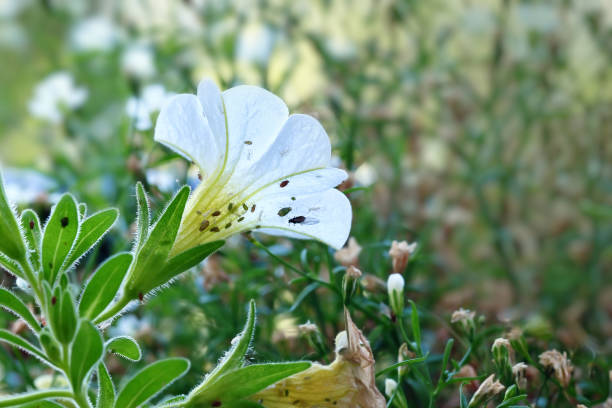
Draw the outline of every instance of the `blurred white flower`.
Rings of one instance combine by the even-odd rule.
[[[388,378],[386,379],[385,380],[385,393],[387,397],[391,397],[394,393],[397,388],[398,384],[395,380]]]
[[[93,16],[80,21],[71,29],[70,36],[70,42],[75,51],[81,52],[104,51],[109,51],[116,45],[120,37],[118,28],[107,18],[103,16]]]
[[[30,0],[0,0],[0,18],[6,18],[8,19],[16,17],[25,7],[29,6],[33,2]]]
[[[239,36],[236,51],[236,58],[241,61],[251,62],[265,65],[270,57],[274,44],[274,34],[268,26],[257,23],[249,23],[243,27]]]
[[[358,184],[362,186],[367,187],[375,183],[377,179],[377,173],[375,167],[370,164],[366,162],[358,167],[355,171],[354,176],[355,180]]]
[[[56,182],[52,179],[34,170],[24,169],[9,169],[3,171],[6,194],[9,202],[17,204],[29,204],[34,202],[41,197],[47,197],[48,192],[56,188],[57,186]]]
[[[39,118],[47,120],[54,123],[60,123],[63,119],[65,112],[76,109],[84,103],[88,95],[87,89],[83,87],[77,87],[71,74],[65,71],[61,71],[49,75],[40,83],[36,86],[34,94],[29,103],[29,110],[31,114]]]
[[[237,86],[222,93],[212,81],[204,80],[199,84],[197,95],[185,94],[175,96],[162,108],[156,124],[155,139],[197,164],[203,181],[189,197],[175,244],[172,251],[178,253],[197,245],[221,239],[249,230],[295,238],[316,239],[338,249],[346,242],[350,230],[352,214],[351,207],[346,195],[335,189],[347,176],[343,170],[330,167],[331,147],[329,137],[319,122],[311,116],[300,114],[289,115],[288,108],[281,99],[264,89],[253,86]]]
[[[150,45],[142,43],[135,43],[128,46],[121,57],[121,68],[124,73],[131,77],[141,80],[151,78],[156,72],[153,49]]]
[[[125,336],[138,337],[142,334],[150,330],[151,326],[150,322],[148,318],[144,318],[140,319],[132,314],[126,314],[118,319],[116,323],[109,328],[109,334],[114,337],[119,336]]]
[[[170,93],[166,91],[163,85],[159,84],[153,84],[143,87],[140,97],[132,97],[127,101],[126,108],[127,115],[135,120],[135,128],[140,131],[149,130],[152,126],[151,115],[161,109],[163,105],[174,93]]]

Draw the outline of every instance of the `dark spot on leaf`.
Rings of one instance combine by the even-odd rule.
[[[69,221],[68,217],[64,217],[60,220],[62,228],[64,228],[68,225]]]
[[[282,217],[288,214],[292,209],[291,207],[283,207],[285,208],[281,208],[278,212],[278,215]]]
[[[144,297],[142,292],[139,292],[138,297],[141,303],[142,302],[143,302]]]
[[[286,187],[289,183],[289,180],[285,180],[280,183],[280,187],[282,188]]]
[[[29,221],[29,227],[32,231],[34,228],[34,221],[30,220],[32,221]]]
[[[51,304],[54,306],[56,304],[57,300],[55,296],[53,296],[51,300]]]

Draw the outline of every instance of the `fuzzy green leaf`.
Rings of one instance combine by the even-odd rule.
[[[0,329],[0,340],[13,345],[21,349],[38,358],[45,363],[50,364],[47,360],[42,351],[22,338],[16,335],[5,329]]]
[[[112,380],[104,363],[100,363],[98,367],[98,395],[96,404],[96,408],[112,408],[114,404],[115,398],[115,391],[114,386]]]
[[[23,319],[35,332],[39,332],[41,330],[41,326],[34,316],[24,303],[12,292],[3,288],[0,288],[0,306],[1,306],[7,309]]]
[[[95,272],[88,282],[81,297],[79,305],[79,314],[90,319],[97,317],[112,301],[120,287],[133,259],[132,253],[120,253],[106,260]]]
[[[161,275],[165,277],[170,277],[168,280],[184,272],[200,263],[211,254],[220,248],[225,244],[225,241],[221,240],[200,245],[189,249],[171,258],[162,269]]]
[[[306,361],[300,362],[257,364],[247,366],[230,371],[218,378],[215,382],[210,384],[204,389],[199,389],[199,393],[192,393],[186,406],[206,406],[216,401],[221,403],[220,407],[229,402],[241,400],[285,378],[305,370],[311,367],[311,363]]]
[[[69,290],[65,289],[62,294],[59,304],[60,322],[60,326],[57,337],[60,342],[67,344],[72,340],[76,331],[77,321],[77,317],[73,299]]]
[[[161,360],[149,365],[140,371],[131,379],[128,382],[120,392],[115,403],[115,408],[135,408],[140,406],[152,398],[168,386],[174,381],[186,373],[189,368],[190,364],[188,360],[180,358],[168,358],[170,359]]]
[[[145,242],[147,238],[150,225],[150,211],[149,207],[148,198],[143,186],[141,182],[136,183],[137,211],[137,227],[136,250],[140,250],[142,246]]]
[[[66,269],[72,266],[76,261],[97,244],[102,237],[106,234],[116,221],[119,215],[118,209],[107,209],[94,214],[86,219],[82,222],[79,234],[73,250],[70,254],[66,263]]]
[[[134,267],[131,270],[129,278],[125,289],[127,294],[131,299],[135,299],[168,282],[173,276],[164,275],[160,265],[165,265],[167,261],[168,255],[174,243],[180,224],[185,205],[187,201],[190,191],[188,186],[184,186],[175,196],[163,212],[156,223],[152,228],[146,241],[137,253]]]
[[[24,235],[29,252],[29,258],[35,270],[40,269],[40,263],[42,234],[40,221],[36,213],[30,209],[25,209],[21,215],[21,223],[23,234]]]
[[[79,219],[76,202],[71,195],[65,194],[56,205],[45,227],[42,244],[42,263],[44,279],[53,284],[58,276],[66,259],[72,248],[78,232],[79,226]]]
[[[81,390],[83,385],[88,379],[93,369],[97,366],[103,355],[104,346],[102,338],[97,328],[89,321],[81,319],[78,330],[70,352],[70,375],[73,389],[77,390]]]
[[[8,202],[5,192],[1,172],[0,174],[0,252],[5,254],[8,257],[18,261],[24,260],[26,253],[26,249],[20,232],[15,214],[11,206]]]
[[[109,352],[120,355],[131,361],[136,361],[140,360],[141,356],[141,351],[139,346],[136,341],[132,338],[128,336],[121,336],[110,339],[106,344],[106,348]]]
[[[0,254],[0,266],[13,275],[21,278],[25,280],[25,275],[20,265],[14,260],[1,253]]]

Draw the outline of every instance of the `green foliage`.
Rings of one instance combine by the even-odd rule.
[[[136,361],[140,360],[141,356],[141,352],[140,348],[137,343],[133,338],[126,336],[121,336],[119,337],[115,337],[111,339],[106,343],[105,347],[109,352],[120,355],[127,359],[132,361]]]
[[[0,241],[0,253],[3,253],[7,257],[19,261],[25,257],[25,248],[14,213],[7,199],[2,178],[2,174],[0,172],[0,237],[3,237]]]
[[[162,391],[172,383],[185,374],[190,365],[189,361],[181,358],[170,358],[152,363],[140,371],[132,378],[131,378],[119,392],[114,406],[117,408],[135,408],[146,402]]]

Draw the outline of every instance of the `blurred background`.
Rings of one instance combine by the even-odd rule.
[[[111,0],[100,2],[57,0],[0,0],[0,159],[9,196],[21,209],[32,205],[44,219],[58,194],[69,190],[93,212],[112,205],[122,210],[121,222],[75,274],[75,285],[88,275],[97,262],[114,251],[128,249],[135,213],[134,182],[144,181],[157,209],[183,182],[194,182],[194,168],[153,141],[154,118],[165,100],[174,93],[193,93],[199,80],[209,76],[223,89],[242,83],[263,86],[282,97],[293,112],[310,113],[322,122],[334,144],[334,164],[351,171],[347,184],[354,211],[353,236],[360,245],[359,266],[369,279],[357,303],[356,319],[368,334],[378,361],[395,359],[398,340],[384,330],[384,282],[390,271],[389,246],[393,239],[418,242],[418,252],[405,271],[410,296],[428,313],[423,317],[428,345],[434,349],[449,330],[445,323],[454,309],[471,308],[502,328],[518,326],[546,342],[612,359],[612,4],[607,0],[524,1],[498,0],[325,0],[301,1]],[[337,294],[298,279],[275,258],[238,236],[200,270],[191,272],[143,306],[121,318],[111,330],[139,337],[150,361],[168,355],[188,355],[194,368],[176,390],[183,392],[211,367],[243,324],[247,299],[257,297],[260,314],[254,359],[325,358],[325,350],[313,350],[298,333],[297,325],[310,320],[319,325],[328,347],[343,323]],[[332,281],[338,272],[333,251],[319,244],[260,237],[274,255]],[[41,379],[3,349],[1,386],[9,390],[25,389]],[[119,373],[137,366],[119,361],[111,368]],[[9,324],[8,315],[1,315],[4,328]],[[6,274],[4,284],[15,284]]]

